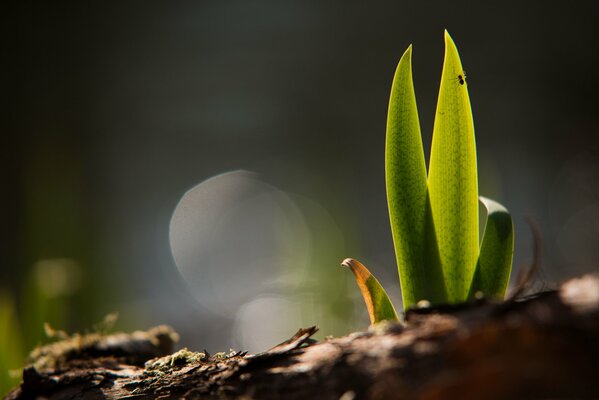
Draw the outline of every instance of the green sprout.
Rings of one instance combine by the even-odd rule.
[[[425,161],[413,83],[411,65],[412,49],[411,44],[401,58],[394,76],[389,103],[386,137],[385,162],[387,195],[391,226],[399,273],[404,310],[424,300],[431,304],[459,303],[467,301],[476,295],[499,298],[504,297],[511,271],[513,248],[513,226],[511,216],[505,207],[478,194],[477,162],[473,120],[466,79],[456,46],[449,34],[445,30],[445,55],[435,119],[428,176]],[[384,320],[396,320],[397,316],[383,288],[362,264],[345,260],[343,265],[352,268],[367,304],[372,323]],[[479,243],[479,200],[488,212],[482,239]],[[363,277],[373,278],[377,285],[367,285]]]

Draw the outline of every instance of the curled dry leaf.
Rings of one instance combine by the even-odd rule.
[[[383,321],[399,321],[396,312],[387,294],[376,278],[370,272],[364,265],[355,259],[347,258],[340,264],[350,269],[354,275],[357,283],[360,289],[366,304],[371,323],[374,324]]]

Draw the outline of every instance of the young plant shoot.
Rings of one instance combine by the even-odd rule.
[[[503,298],[510,277],[513,249],[513,226],[511,216],[505,207],[494,201],[478,195],[477,162],[473,120],[466,79],[456,46],[449,34],[445,30],[445,54],[438,100],[434,123],[431,156],[427,175],[411,69],[412,46],[408,47],[400,61],[393,79],[388,112],[385,157],[386,183],[389,212],[400,280],[404,311],[424,300],[432,304],[458,303],[467,301],[477,293],[487,297]],[[385,292],[365,266],[349,258],[342,263],[352,269],[365,300],[372,324],[383,320],[397,320],[397,316]],[[488,212],[482,239],[479,244],[479,200]]]

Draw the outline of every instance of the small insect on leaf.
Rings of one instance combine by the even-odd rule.
[[[364,298],[370,319],[372,325],[385,320],[392,321],[399,321],[394,308],[388,296],[383,288],[378,281],[365,266],[355,259],[347,258],[340,265],[348,268],[353,272],[354,276]]]
[[[441,264],[447,292],[447,303],[459,303],[467,299],[477,263],[479,251],[478,190],[477,164],[473,117],[464,73],[456,45],[446,31],[445,36],[445,54],[433,133],[428,176],[428,190],[435,236],[438,242],[439,258]],[[464,82],[463,86],[455,79],[460,76]]]
[[[462,85],[466,84],[466,71],[463,71],[462,74],[458,74],[457,81],[458,81],[460,85]]]

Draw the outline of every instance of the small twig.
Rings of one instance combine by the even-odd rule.
[[[540,229],[538,223],[531,218],[527,216],[526,221],[530,227],[533,238],[533,260],[528,268],[522,268],[519,273],[515,287],[507,300],[511,301],[521,296],[531,285],[531,283],[540,270],[541,262],[542,238]]]

